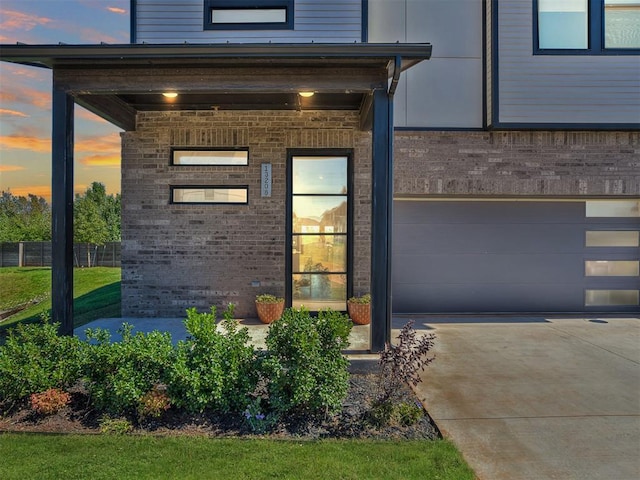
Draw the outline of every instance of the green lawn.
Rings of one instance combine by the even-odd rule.
[[[37,321],[41,312],[49,312],[51,308],[51,269],[43,267],[0,268],[0,311],[31,301],[37,302],[25,309],[0,322],[0,331],[19,321]],[[120,317],[120,284],[121,272],[120,268],[94,267],[74,269],[74,324],[78,326],[83,325],[97,318]]]
[[[3,480],[32,478],[45,479],[269,479],[394,479],[473,480],[473,474],[453,445],[446,441],[402,441],[330,440],[313,442],[254,439],[218,439],[183,437],[164,438],[148,436],[96,436],[20,434],[0,434],[0,476]]]

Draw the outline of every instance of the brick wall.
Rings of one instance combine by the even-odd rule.
[[[448,195],[563,196],[640,195],[640,132],[434,132],[430,131],[414,132],[402,131],[395,134],[395,155],[394,192],[396,196],[425,195]]]
[[[368,292],[370,277],[370,134],[358,131],[359,118],[356,113],[334,112],[188,112],[147,112],[138,114],[136,131],[123,133],[122,193],[123,197],[122,230],[122,316],[183,316],[185,309],[192,306],[204,311],[211,305],[221,306],[229,302],[235,303],[237,316],[255,316],[253,301],[256,294],[267,292],[283,296],[285,289],[285,243],[286,149],[291,148],[354,148],[354,293]],[[173,205],[169,203],[169,185],[249,185],[249,205]],[[249,147],[249,166],[220,167],[170,166],[170,150],[171,146],[188,147]],[[272,163],[272,197],[260,197],[260,163]],[[261,283],[260,288],[250,285],[255,279]]]

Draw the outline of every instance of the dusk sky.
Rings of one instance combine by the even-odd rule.
[[[50,201],[51,177],[51,71],[43,68],[24,67],[0,61],[0,191],[9,191],[15,195],[37,194]],[[0,0],[0,43],[5,44],[56,44],[60,42],[71,44],[130,43],[129,0]],[[76,105],[75,110],[75,192],[83,192],[94,180],[105,184],[108,193],[120,192],[120,129]]]

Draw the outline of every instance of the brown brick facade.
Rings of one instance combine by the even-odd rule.
[[[547,131],[479,132],[436,132],[428,131],[414,132],[402,131],[395,134],[395,150],[394,191],[396,196],[428,195],[521,196],[561,196],[640,195],[640,132],[551,132]]]
[[[122,294],[122,316],[183,316],[185,309],[193,305],[203,311],[211,305],[237,304],[237,316],[255,316],[253,300],[257,293],[285,294],[285,247],[286,153],[288,148],[348,148],[354,150],[354,294],[369,292],[371,229],[371,133],[358,131],[359,119],[355,112],[188,112],[151,112],[138,114],[136,131],[123,134]],[[395,136],[394,192],[396,196],[514,196],[640,196],[640,132],[468,132],[398,131]],[[249,185],[249,205],[170,205],[169,185]],[[236,167],[170,166],[170,147],[249,147],[249,166]],[[272,163],[272,197],[260,197],[260,164]],[[252,286],[253,281],[260,281],[261,287]]]
[[[211,305],[221,306],[233,301],[239,316],[255,316],[253,300],[257,293],[285,294],[285,247],[286,153],[288,148],[348,148],[354,150],[354,257],[353,276],[355,293],[368,292],[370,277],[370,134],[358,131],[359,119],[356,113],[334,112],[218,112],[184,111],[180,112],[151,112],[138,114],[136,131],[123,133],[122,193],[123,197],[122,232],[122,316],[183,316],[186,308],[193,306],[205,311]],[[178,205],[169,203],[169,185],[249,185],[249,205]],[[249,147],[249,165],[229,167],[170,166],[170,151],[170,147]],[[272,163],[272,197],[263,199],[260,194],[260,163]],[[260,287],[251,286],[253,281],[260,281]]]

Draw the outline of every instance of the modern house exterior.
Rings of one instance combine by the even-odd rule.
[[[122,307],[124,316],[176,317],[187,308],[234,303],[239,316],[254,316],[254,295],[266,292],[284,296],[288,305],[345,310],[348,296],[373,293],[372,350],[380,349],[390,337],[390,313],[583,313],[640,312],[640,3],[631,1],[569,0],[564,9],[547,0],[132,0],[132,45],[114,46],[0,46],[1,59],[54,69],[54,214],[58,218],[61,253],[53,270],[60,287],[58,315],[67,319],[70,264],[67,258],[72,174],[73,103],[79,103],[122,128]]]

